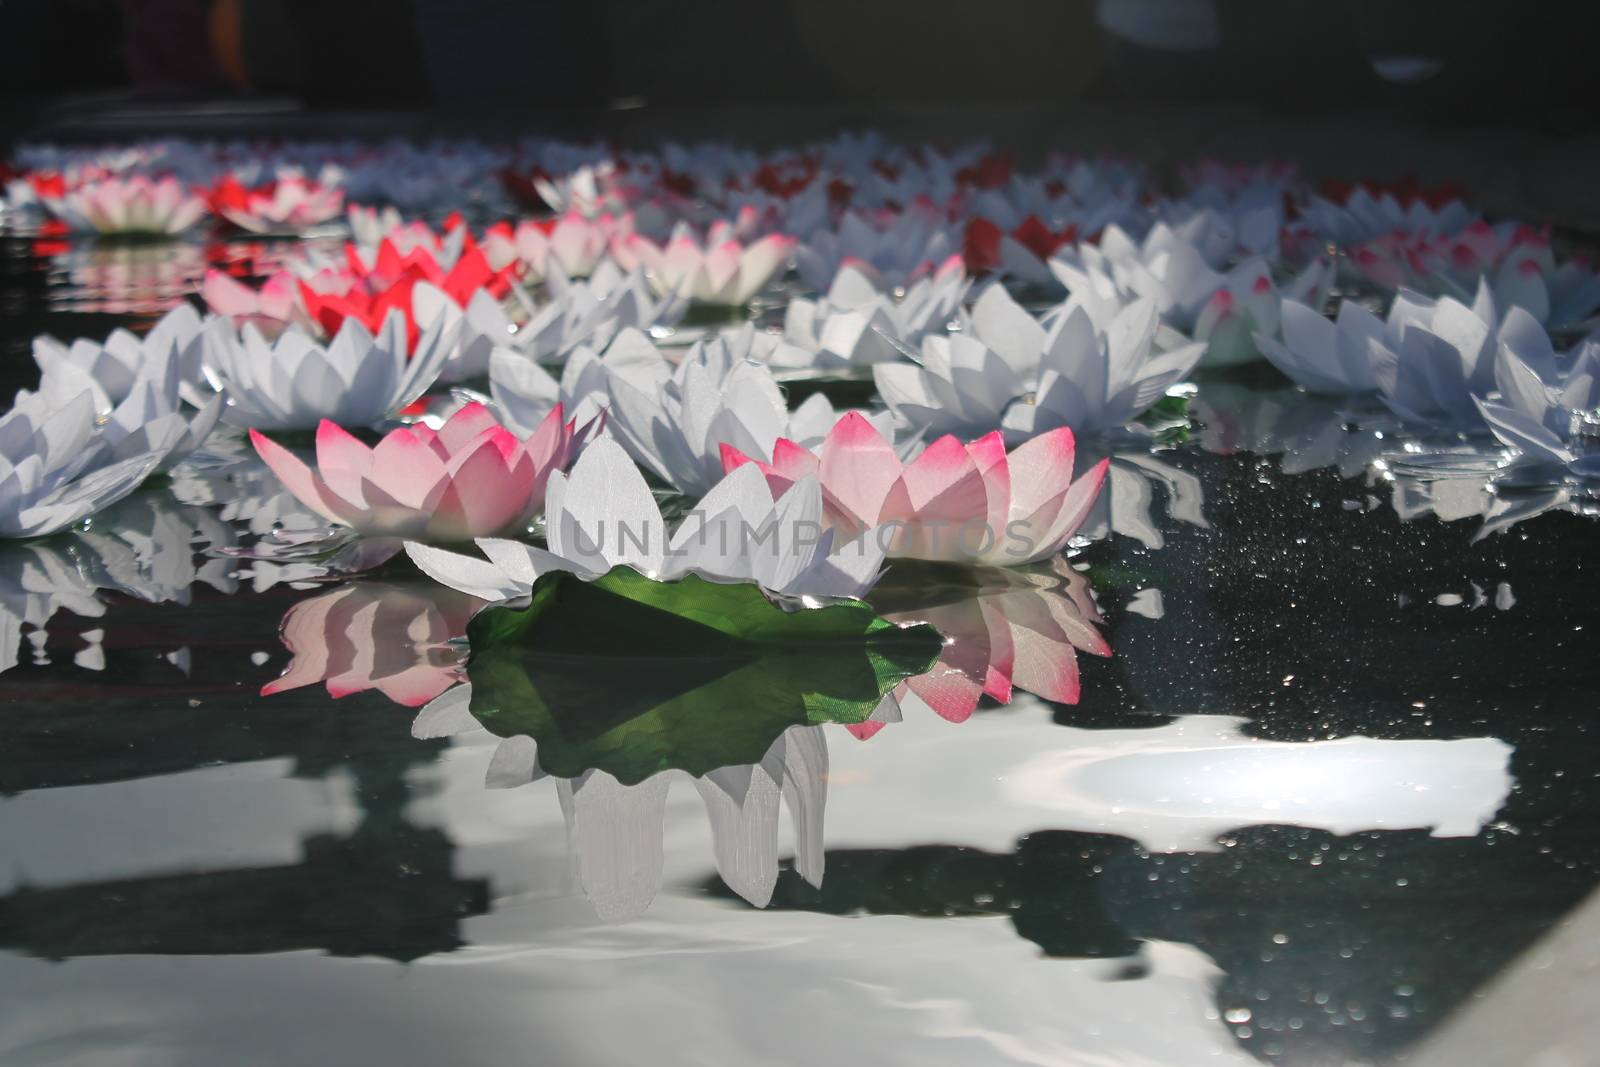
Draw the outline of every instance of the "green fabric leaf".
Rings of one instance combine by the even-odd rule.
[[[862,722],[898,682],[926,671],[937,658],[942,640],[929,626],[897,627],[860,602],[846,601],[823,607],[785,610],[751,584],[720,584],[692,575],[670,582],[654,581],[621,566],[590,583],[565,573],[546,574],[535,583],[527,608],[486,608],[469,625],[471,712],[491,731],[502,736],[529,734],[538,742],[539,766],[552,776],[571,777],[598,768],[631,785],[670,767],[701,775],[721,767],[758,762],[783,730],[794,725]]]

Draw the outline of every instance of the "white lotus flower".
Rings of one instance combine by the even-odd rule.
[[[158,358],[177,359],[180,383],[193,386],[204,382],[200,367],[200,348],[193,343],[202,330],[201,318],[188,302],[179,304],[161,318],[142,338],[123,328],[116,329],[101,343],[86,339],[76,339],[69,346],[48,335],[37,336],[33,342],[33,357],[43,375],[48,376],[60,365],[69,364],[87,376],[103,396],[102,411],[126,399],[143,371]]]
[[[1285,298],[1281,303],[1280,324],[1283,341],[1263,332],[1255,333],[1255,341],[1263,355],[1294,382],[1311,392],[1335,394],[1371,392],[1379,387],[1368,356],[1368,340],[1387,338],[1390,345],[1399,344],[1398,332],[1388,335],[1384,322],[1354,300],[1342,300],[1334,321],[1297,300]]]
[[[150,450],[164,450],[159,469],[169,469],[200,447],[213,431],[223,411],[223,398],[194,380],[198,374],[185,378],[185,368],[199,366],[200,335],[182,336],[192,325],[193,312],[171,314],[142,342],[134,342],[139,361],[131,382],[114,392],[104,389],[84,364],[110,375],[114,385],[122,386],[123,363],[101,359],[49,359],[37,395],[19,391],[18,402],[31,398],[52,411],[85,392],[89,393],[98,423],[96,442],[121,459]],[[131,337],[117,342],[120,349],[134,341]],[[89,347],[76,347],[81,354],[88,354]],[[169,430],[175,427],[178,433],[169,439]]]
[[[1081,244],[1074,255],[1057,255],[1050,267],[1072,293],[1111,290],[1125,302],[1141,295],[1154,301],[1164,322],[1208,343],[1207,364],[1229,365],[1257,358],[1255,333],[1274,334],[1277,330],[1280,299],[1285,296],[1321,307],[1335,278],[1332,265],[1319,258],[1313,260],[1280,290],[1275,286],[1267,263],[1261,257],[1248,258],[1225,273],[1214,270],[1196,245],[1163,223],[1154,227],[1141,246],[1116,227],[1107,228],[1098,249]]]
[[[772,234],[747,246],[728,235],[726,224],[714,224],[703,245],[686,225],[678,227],[663,247],[642,234],[619,235],[612,243],[612,254],[625,269],[642,267],[659,293],[678,293],[701,303],[735,306],[745,305],[786,264],[794,244],[793,238]]]
[[[592,349],[580,347],[568,358],[559,381],[526,354],[514,349],[502,347],[491,352],[489,374],[491,399],[502,424],[522,436],[530,435],[558,402],[581,424],[586,423],[608,405],[606,367]]]
[[[825,297],[816,301],[795,297],[787,305],[783,337],[790,345],[770,358],[771,366],[784,369],[837,368],[900,361],[904,348],[916,348],[929,333],[942,333],[961,304],[971,284],[963,273],[959,259],[953,259],[933,275],[916,281],[898,301],[884,292],[854,264],[844,266],[833,279]]]
[[[1053,343],[1046,345],[1032,397],[1016,401],[1006,410],[1002,421],[1008,436],[1019,440],[1065,425],[1081,436],[1118,429],[1133,421],[1191,372],[1207,350],[1204,342],[1185,343],[1165,351],[1156,347],[1161,328],[1153,302],[1139,299],[1121,310],[1108,322],[1096,325],[1086,305],[1070,306],[1063,314]]]
[[[748,359],[755,345],[772,342],[749,327],[695,345],[674,368],[644,335],[632,329],[621,332],[603,357],[610,414],[609,431],[637,461],[663,481],[690,495],[704,494],[723,477],[721,445],[730,444],[749,456],[770,459],[777,439],[799,432],[804,438],[825,418],[830,426],[835,413],[819,393],[792,420],[781,389],[767,368]]]
[[[216,387],[226,393],[229,404],[224,417],[230,424],[265,430],[310,430],[326,419],[345,426],[373,425],[420,396],[433,383],[454,346],[455,328],[437,318],[422,334],[409,361],[404,314],[392,308],[376,338],[352,315],[328,344],[318,343],[297,326],[288,328],[271,343],[250,323],[237,333],[223,318],[209,322],[202,336],[205,368]]]
[[[403,227],[405,220],[398,210],[392,206],[375,207],[352,203],[347,206],[346,217],[353,241],[360,247],[374,248],[386,237],[390,236]]]
[[[882,539],[870,534],[836,546],[832,532],[825,528],[822,491],[815,478],[803,479],[774,501],[765,477],[754,463],[743,465],[717,484],[669,536],[657,502],[633,461],[616,442],[602,437],[588,447],[567,474],[552,473],[545,495],[547,550],[502,538],[476,540],[487,561],[407,541],[406,552],[426,574],[447,586],[493,602],[525,597],[539,576],[559,569],[589,580],[617,566],[629,566],[652,578],[670,580],[692,572],[719,580],[755,582],[770,592],[787,595],[859,597],[875,583],[883,565]]]
[[[1503,443],[1518,450],[1526,462],[1539,465],[1574,466],[1579,473],[1588,474],[1596,467],[1592,454],[1586,456],[1577,439],[1585,416],[1593,416],[1600,408],[1600,342],[1590,341],[1583,346],[1565,374],[1558,371],[1552,351],[1537,344],[1537,337],[1528,337],[1518,351],[1502,340],[1494,367],[1497,392],[1489,399],[1473,398],[1493,434]]]
[[[795,266],[803,281],[814,290],[825,290],[841,271],[849,267],[870,278],[878,288],[897,288],[940,270],[958,252],[945,225],[936,214],[911,210],[889,216],[883,223],[875,223],[858,211],[847,211],[840,219],[837,229],[824,229],[813,233],[794,248]]]
[[[204,199],[188,190],[176,177],[157,179],[136,175],[129,177],[109,177],[88,181],[58,197],[43,200],[52,213],[74,230],[104,233],[128,233],[174,235],[190,228],[206,216],[208,209]]]
[[[94,396],[87,388],[63,400],[44,391],[22,398],[0,421],[0,537],[36,537],[59,531],[131,493],[164,462],[185,435],[187,427],[181,415],[172,414],[157,419],[126,436],[114,447],[100,434]]]
[[[1072,298],[1048,323],[1034,319],[999,286],[991,286],[975,304],[960,333],[924,339],[921,365],[885,364],[874,367],[874,377],[884,401],[902,423],[934,435],[952,433],[970,438],[1003,426],[1016,437],[1068,424],[1089,434],[1119,426],[1151,406],[1196,363],[1202,350],[1157,323],[1153,301],[1136,301],[1126,308],[1090,295]]]
[[[1375,196],[1364,186],[1356,186],[1341,204],[1321,196],[1312,196],[1301,211],[1303,221],[1316,232],[1339,244],[1355,245],[1379,235],[1396,231],[1423,234],[1451,234],[1459,232],[1473,222],[1475,214],[1458,199],[1451,199],[1433,208],[1422,196],[1413,197],[1404,203],[1391,192],[1383,192]]]
[[[1410,422],[1472,432],[1486,429],[1476,398],[1486,397],[1495,386],[1497,355],[1504,350],[1534,367],[1546,368],[1553,381],[1554,352],[1547,334],[1528,312],[1515,306],[1501,319],[1487,283],[1481,283],[1471,308],[1449,297],[1434,301],[1404,291],[1396,298],[1383,339],[1368,339],[1367,350],[1382,401],[1397,415]]]

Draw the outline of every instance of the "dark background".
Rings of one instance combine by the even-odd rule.
[[[1527,215],[1600,234],[1600,110],[1591,33],[1578,23],[1587,5],[1487,0],[984,0],[711,0],[674,4],[645,0],[0,0],[0,139],[119,140],[155,134],[368,136],[545,133],[649,146],[663,137],[727,139],[762,148],[872,126],[904,141],[990,140],[1028,165],[1052,150],[1128,153],[1160,168],[1205,154],[1240,160],[1291,158],[1312,178],[1420,178],[1458,182],[1489,212]],[[1435,72],[1404,84],[1379,77],[1374,58],[1420,56]]]

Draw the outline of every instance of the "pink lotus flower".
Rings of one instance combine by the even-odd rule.
[[[745,246],[731,236],[726,225],[713,226],[703,246],[686,228],[677,230],[664,247],[639,233],[620,234],[613,239],[612,255],[625,270],[641,265],[659,292],[677,294],[702,303],[735,306],[744,304],[784,266],[796,243],[793,238],[775,233]]]
[[[322,421],[316,434],[317,471],[258,431],[251,430],[251,440],[262,459],[301,502],[331,522],[352,529],[364,537],[450,543],[520,531],[542,506],[549,473],[565,467],[591,432],[599,431],[592,422],[579,431],[573,422],[564,422],[562,407],[558,404],[525,442],[500,425],[482,404],[470,403],[453,415],[437,432],[420,424],[395,429],[372,449],[331,421]]]
[[[343,193],[341,189],[323,185],[300,176],[290,175],[254,188],[246,187],[230,174],[223,177],[209,193],[210,206],[217,215],[252,233],[298,233],[338,216],[343,211]]]
[[[542,280],[556,267],[569,278],[590,276],[605,257],[613,237],[633,232],[632,214],[625,214],[619,218],[606,214],[593,219],[573,211],[557,219],[520,221],[514,230],[505,222],[491,228],[485,234],[482,246],[491,263],[519,261],[527,267],[526,278],[535,281]]]
[[[191,227],[207,214],[207,203],[172,176],[158,179],[137,175],[130,177],[109,177],[85,183],[59,197],[42,197],[44,204],[73,230],[107,233],[177,234]]]
[[[285,614],[280,627],[281,641],[294,657],[282,676],[261,688],[262,697],[322,682],[334,699],[375,688],[397,704],[418,708],[462,680],[463,657],[447,643],[464,635],[469,619],[486,602],[451,589],[357,581],[298,602]]]
[[[964,445],[951,434],[938,439],[909,464],[902,463],[891,444],[861,413],[849,412],[835,424],[816,455],[787,439],[777,440],[770,465],[748,457],[729,444],[722,447],[724,467],[729,471],[745,463],[759,464],[775,497],[806,476],[818,476],[823,492],[827,524],[852,536],[879,526],[890,557],[1014,566],[1049,558],[1060,552],[1090,513],[1109,468],[1105,459],[1074,480],[1075,443],[1071,429],[1065,427],[1034,437],[1008,454],[998,431]]]

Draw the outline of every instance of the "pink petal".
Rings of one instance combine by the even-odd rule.
[[[842,416],[829,433],[822,446],[819,473],[825,496],[843,524],[854,529],[875,525],[889,490],[900,476],[902,465],[889,441],[860,413],[852,411]]]
[[[331,521],[343,525],[353,525],[353,519],[360,513],[360,506],[342,498],[296,456],[258,431],[251,429],[250,438],[258,454],[288,491],[309,508]]]

